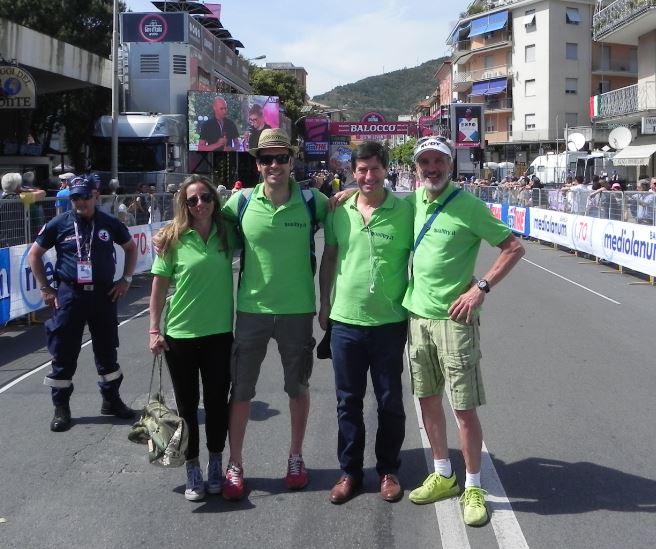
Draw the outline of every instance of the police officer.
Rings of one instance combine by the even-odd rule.
[[[98,383],[103,399],[100,413],[126,419],[134,417],[134,412],[124,404],[119,395],[119,389],[123,376],[117,361],[118,331],[116,301],[126,294],[130,285],[137,258],[136,246],[125,225],[116,218],[96,208],[97,192],[96,183],[82,176],[71,180],[70,193],[72,209],[52,219],[42,228],[29,252],[28,260],[46,305],[53,306],[53,316],[46,323],[47,347],[52,356],[52,371],[45,377],[44,384],[50,386],[55,410],[50,426],[51,431],[66,431],[71,427],[70,397],[73,391],[72,379],[76,369],[85,323],[89,324],[96,366],[100,379]],[[42,261],[43,254],[54,245],[56,252],[55,278],[57,289],[49,284]],[[125,250],[124,274],[117,282],[113,282],[115,270],[114,242]]]

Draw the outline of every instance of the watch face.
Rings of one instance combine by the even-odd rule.
[[[487,281],[482,279],[483,280],[479,280],[478,285],[479,289],[480,289],[486,292],[489,292],[489,285]]]

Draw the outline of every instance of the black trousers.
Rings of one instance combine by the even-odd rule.
[[[230,360],[233,337],[232,332],[195,338],[178,339],[165,336],[170,350],[164,352],[172,381],[179,414],[187,422],[189,430],[188,446],[185,457],[188,461],[199,457],[199,437],[198,406],[200,401],[199,374],[203,384],[203,401],[205,412],[205,428],[208,451],[220,453],[224,449],[228,426],[228,397],[230,386]]]

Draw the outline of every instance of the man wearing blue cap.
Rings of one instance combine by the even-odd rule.
[[[123,376],[117,361],[118,331],[116,301],[127,293],[137,259],[136,246],[127,228],[116,218],[96,209],[97,191],[95,182],[83,177],[76,177],[70,183],[71,210],[60,214],[43,226],[29,252],[28,261],[41,292],[44,303],[53,308],[53,317],[46,322],[47,347],[52,356],[52,371],[45,377],[44,384],[50,386],[55,412],[49,428],[53,431],[67,431],[72,423],[69,402],[73,389],[72,379],[75,372],[85,324],[88,324],[92,338],[95,362],[100,379],[98,383],[103,399],[100,413],[126,419],[134,417],[134,412],[124,404],[119,395],[119,389]],[[47,276],[42,261],[44,253],[54,246],[57,256],[53,280]],[[115,282],[114,242],[122,247],[125,253],[123,276]]]

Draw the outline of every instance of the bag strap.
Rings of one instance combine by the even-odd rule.
[[[151,398],[156,368],[159,374],[158,400],[159,402],[163,402],[162,387],[162,366],[163,360],[161,354],[157,355],[154,355],[152,368],[151,372],[151,376],[147,401],[147,405],[151,402]]]
[[[445,208],[450,201],[460,192],[461,188],[457,188],[451,192],[444,202],[443,204],[439,205],[430,217],[426,222],[422,228],[416,240],[413,248],[413,252],[415,252],[419,244],[429,229],[436,218]]]

